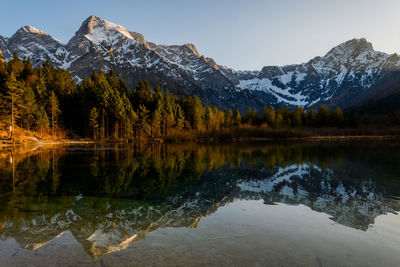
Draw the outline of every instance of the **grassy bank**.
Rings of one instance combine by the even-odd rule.
[[[14,127],[14,140],[11,139],[11,135],[7,128],[4,124],[0,123],[0,147],[16,145],[42,145],[51,144],[74,143],[83,143],[94,142],[91,140],[81,139],[78,137],[70,136],[64,131],[59,130],[56,135],[52,135],[47,132],[28,131],[19,127]]]

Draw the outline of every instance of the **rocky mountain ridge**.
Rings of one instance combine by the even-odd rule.
[[[15,52],[21,57],[30,57],[34,65],[40,65],[48,59],[55,66],[70,70],[73,76],[78,82],[85,76],[90,76],[93,70],[101,68],[107,71],[112,69],[127,82],[132,89],[140,79],[146,79],[177,95],[197,95],[205,104],[212,105],[225,109],[239,107],[242,111],[249,106],[260,109],[265,105],[282,106],[301,106],[306,108],[323,103],[332,106],[350,107],[371,99],[383,97],[400,90],[400,57],[395,54],[391,55],[373,50],[372,44],[363,38],[350,40],[335,47],[322,57],[316,57],[303,64],[280,66],[267,66],[258,71],[236,71],[217,64],[213,59],[201,55],[193,44],[189,43],[182,45],[160,45],[146,40],[142,34],[128,30],[121,26],[107,21],[95,16],[89,16],[66,45],[47,34],[31,26],[24,26],[9,38],[0,36],[0,42],[5,60],[10,60]]]

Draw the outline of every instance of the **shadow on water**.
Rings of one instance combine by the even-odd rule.
[[[321,143],[209,145],[184,144],[180,145],[157,145],[145,147],[123,146],[102,147],[96,146],[47,147],[20,151],[8,149],[0,151],[0,236],[2,240],[13,238],[24,248],[35,249],[49,242],[63,232],[69,230],[90,256],[96,258],[110,252],[126,248],[130,243],[144,238],[147,233],[163,227],[196,227],[202,217],[216,212],[218,208],[237,199],[248,200],[263,200],[265,204],[284,203],[291,205],[303,204],[316,211],[330,215],[332,220],[340,224],[365,231],[379,215],[400,211],[400,144],[377,143]]]

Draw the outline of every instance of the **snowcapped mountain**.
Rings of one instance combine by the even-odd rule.
[[[90,76],[93,71],[101,68],[107,71],[113,69],[118,75],[123,77],[129,87],[135,87],[139,80],[146,79],[153,84],[158,84],[163,88],[177,95],[198,95],[204,103],[217,105],[224,108],[233,107],[243,93],[239,93],[234,90],[234,84],[219,71],[219,66],[211,59],[201,56],[193,44],[177,45],[159,45],[145,40],[143,35],[128,30],[121,26],[107,21],[95,16],[91,16],[83,22],[81,26],[67,44],[63,44],[49,35],[30,26],[21,27],[11,38],[0,37],[0,44],[3,49],[5,59],[10,60],[15,52],[21,57],[30,57],[34,65],[39,65],[48,59],[56,66],[70,70],[74,78],[79,81],[85,76]],[[256,106],[262,106],[258,99],[253,97],[249,104]]]
[[[101,68],[107,71],[112,69],[127,82],[129,87],[134,87],[140,79],[146,79],[177,95],[198,95],[205,104],[216,105],[224,109],[238,107],[243,110],[250,106],[260,109],[265,105],[283,105],[308,107],[322,103],[334,106],[338,105],[344,107],[355,105],[372,97],[378,98],[400,89],[392,87],[400,81],[400,58],[397,54],[391,55],[373,50],[372,45],[364,39],[354,39],[336,46],[323,57],[316,57],[303,64],[282,66],[267,66],[258,71],[236,71],[217,64],[213,59],[201,55],[193,44],[175,45],[160,45],[146,40],[142,34],[130,31],[119,25],[107,21],[95,16],[91,16],[83,22],[81,26],[68,43],[64,44],[47,34],[30,26],[23,26],[10,38],[0,36],[0,45],[3,49],[4,58],[9,61],[15,52],[21,57],[30,57],[34,65],[39,65],[48,59],[56,66],[70,70],[74,78],[79,81],[85,76],[91,75],[92,71]]]
[[[251,90],[259,93],[263,97],[267,98],[272,95],[275,99],[275,103],[279,103],[309,107],[321,102],[329,104],[333,106],[339,105],[344,107],[353,105],[362,101],[368,93],[372,93],[375,88],[379,88],[384,82],[399,82],[400,58],[397,54],[391,55],[373,50],[372,44],[363,39],[354,39],[343,43],[333,48],[324,57],[316,57],[305,63],[297,65],[289,65],[281,67],[273,66],[267,66],[258,72],[239,72],[239,82],[238,87],[243,90]]]
[[[8,38],[6,38],[0,35],[0,53],[2,58],[4,59],[4,54],[3,49],[7,46],[8,40]],[[8,51],[9,50],[4,51],[7,53]],[[7,55],[7,58],[9,58],[9,55]]]
[[[21,56],[26,57],[30,57],[34,65],[38,65],[44,62],[48,57],[53,63],[56,59],[56,52],[59,47],[62,47],[62,43],[59,41],[53,38],[48,34],[37,29],[31,26],[24,26],[19,29],[10,39],[3,38],[3,42],[2,47],[5,47],[4,51],[4,55],[7,60],[11,58],[14,52]]]

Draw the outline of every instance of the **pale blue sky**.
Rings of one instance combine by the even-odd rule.
[[[291,0],[258,0],[205,0],[201,1],[183,0],[148,0],[144,1],[112,0],[105,1],[73,0],[65,1],[51,0],[0,0],[1,13],[0,20],[0,35],[9,37],[22,25],[31,25],[50,34],[63,42],[67,42],[85,19],[90,15],[96,15],[112,22],[122,25],[129,30],[142,33],[147,40],[159,43],[172,44],[194,43],[201,54],[214,58],[217,63],[238,69],[259,69],[265,65],[283,65],[304,62],[315,56],[324,54],[332,47],[346,40],[363,37],[373,43],[375,49],[389,53],[400,52],[400,0]]]

